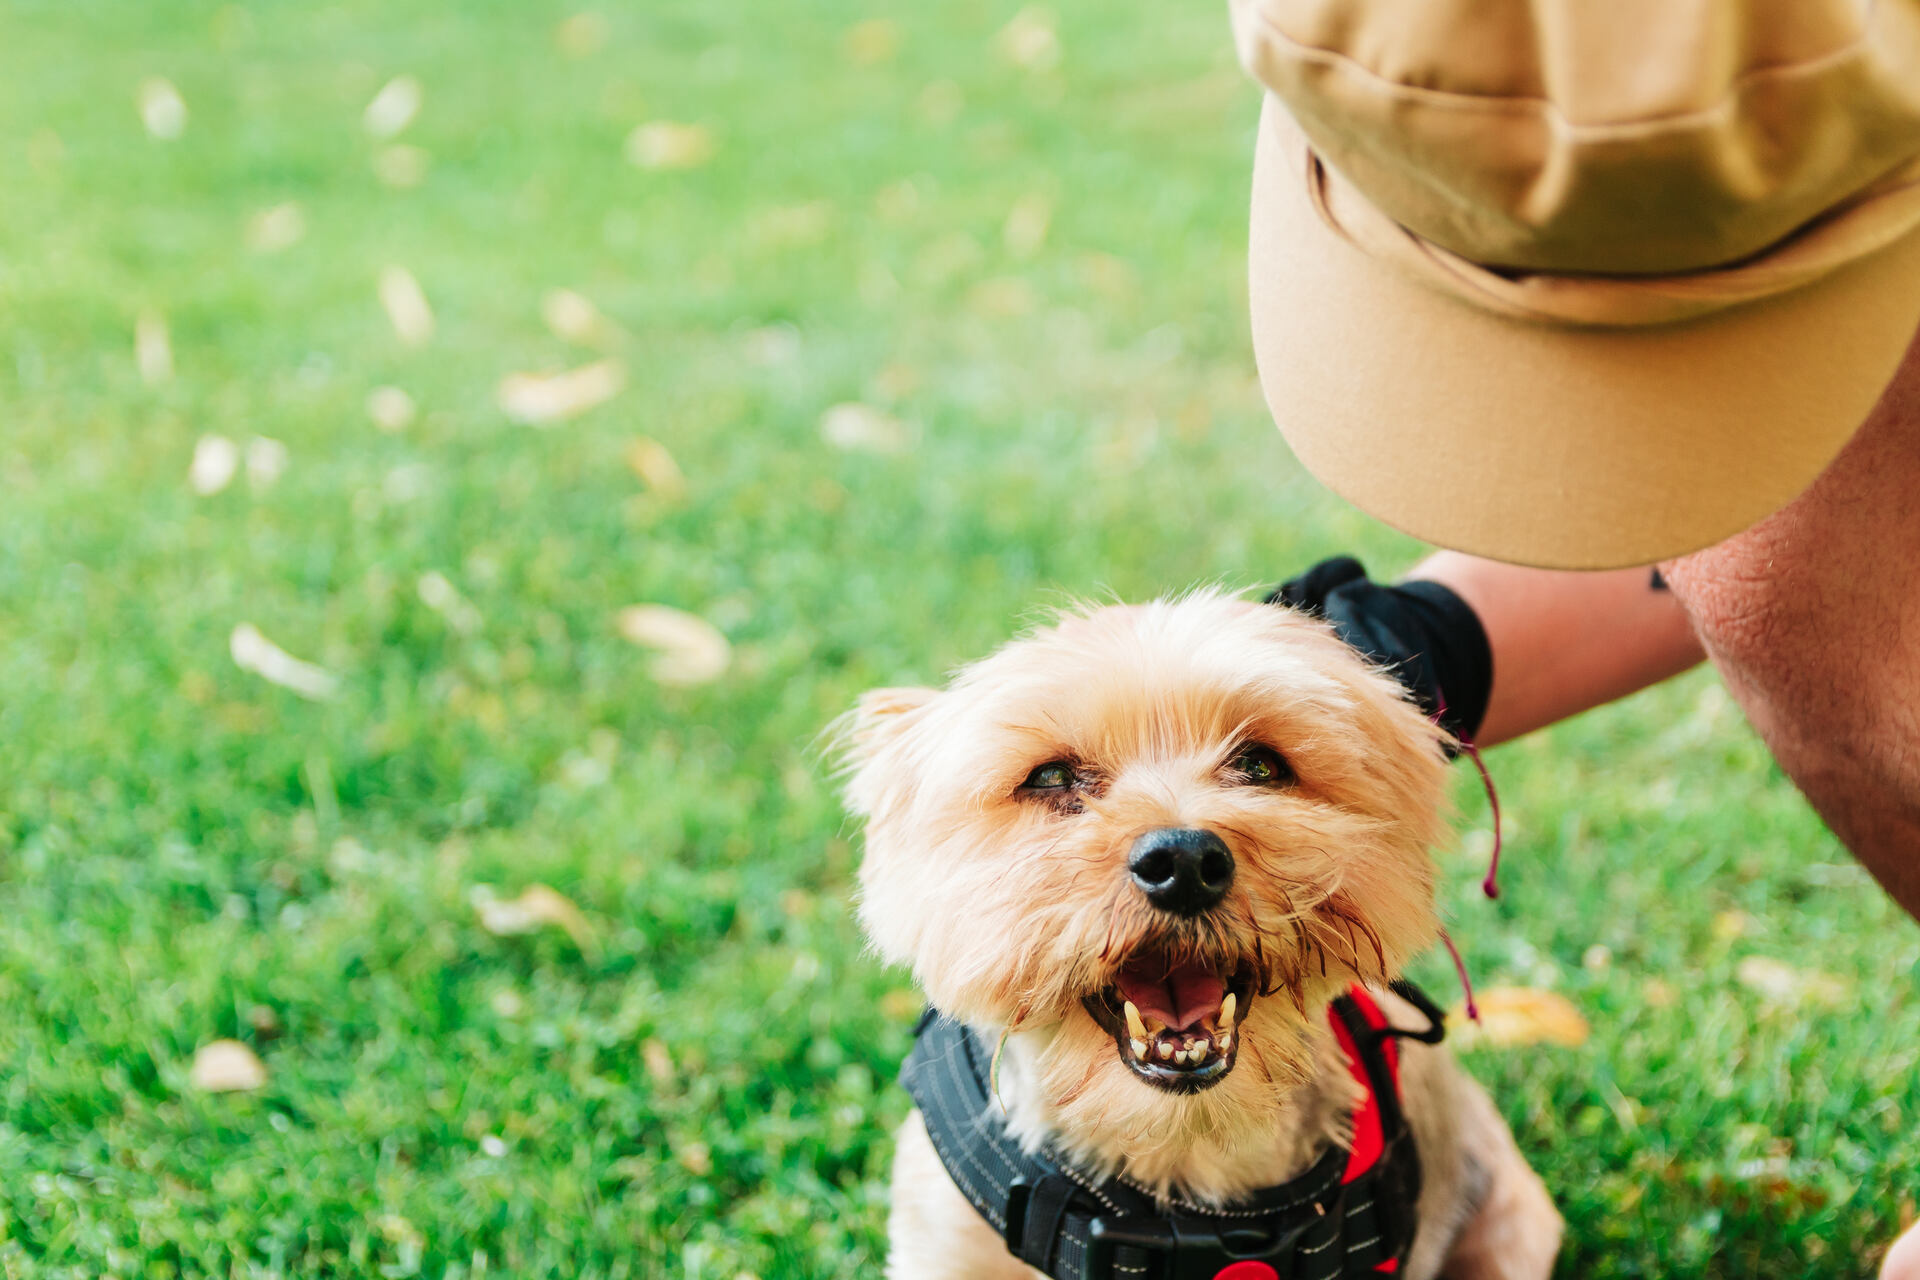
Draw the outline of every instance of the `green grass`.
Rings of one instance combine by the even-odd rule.
[[[864,687],[938,677],[1062,594],[1258,582],[1345,548],[1390,571],[1420,550],[1341,505],[1301,474],[1264,417],[1243,332],[1243,219],[1256,96],[1237,72],[1218,8],[1058,2],[1058,68],[1012,67],[995,44],[1018,3],[720,5],[664,0],[607,11],[604,47],[565,54],[553,3],[237,5],[2,0],[0,12],[0,1021],[0,1261],[9,1276],[844,1276],[875,1272],[913,996],[863,955],[847,904],[857,849],[810,743]],[[1479,980],[1555,987],[1593,1020],[1587,1045],[1469,1052],[1570,1219],[1563,1276],[1864,1276],[1920,1184],[1920,937],[1821,829],[1705,674],[1493,755],[1512,825],[1504,899],[1477,896],[1482,806],[1463,777],[1464,849],[1446,857],[1445,909]],[[575,422],[544,432],[509,422],[494,401],[503,374],[594,359],[544,330],[539,301],[555,285],[584,291],[615,322],[629,389]],[[651,600],[703,614],[731,637],[734,666],[710,686],[661,688],[612,622],[619,607]],[[401,139],[432,157],[423,185],[393,190],[376,178],[360,110],[397,73],[424,84],[425,108]],[[284,441],[291,463],[277,485],[195,496],[185,473],[202,434]],[[580,905],[594,938],[487,933],[472,895],[550,883]],[[343,677],[338,698],[312,704],[235,668],[226,645],[240,621]],[[651,118],[704,124],[718,144],[704,167],[653,173],[621,159],[627,131]],[[822,411],[856,399],[898,414],[915,438],[902,456],[839,452],[820,443]],[[220,1036],[252,1043],[271,1073],[258,1093],[206,1095],[186,1080],[195,1047]],[[397,345],[374,296],[390,262],[419,277],[440,321],[426,348]],[[1828,999],[1778,1009],[1736,979],[1754,955],[1833,976]],[[156,74],[177,84],[191,115],[179,141],[148,138],[134,96]],[[689,479],[682,501],[647,491],[623,460],[636,435],[663,442]],[[134,317],[150,307],[167,317],[177,375],[149,386],[133,364]],[[307,237],[279,254],[245,248],[247,219],[287,200],[303,207]],[[404,386],[422,411],[403,433],[375,431],[364,398],[381,384]],[[842,33],[874,15],[897,22],[897,55],[856,66]],[[481,617],[463,631],[419,597],[422,574],[451,580]],[[1037,247],[1004,230],[1019,203],[1052,211]]]

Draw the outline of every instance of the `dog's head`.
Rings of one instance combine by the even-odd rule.
[[[1298,1083],[1310,1068],[1306,1023],[1352,980],[1383,982],[1436,934],[1429,848],[1441,830],[1445,740],[1386,674],[1369,667],[1318,621],[1283,609],[1207,592],[1184,599],[1076,612],[961,671],[947,689],[882,689],[866,696],[851,717],[849,805],[868,820],[859,914],[884,957],[909,966],[939,1008],[980,1028],[1035,1034],[1037,1074],[1055,1120],[1068,1124],[1077,1103],[1111,1125],[1186,1110],[1218,1119]]]

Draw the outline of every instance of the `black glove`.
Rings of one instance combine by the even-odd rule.
[[[1423,708],[1463,742],[1471,742],[1485,715],[1492,683],[1492,655],[1484,629],[1474,611],[1449,588],[1432,581],[1414,581],[1388,587],[1370,581],[1360,561],[1344,556],[1325,560],[1284,583],[1265,599],[1324,617],[1344,642],[1389,670],[1404,684]]]

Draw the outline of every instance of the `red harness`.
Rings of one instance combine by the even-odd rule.
[[[1346,1057],[1350,1074],[1364,1091],[1364,1099],[1354,1115],[1353,1142],[1342,1184],[1350,1184],[1373,1168],[1385,1152],[1382,1107],[1371,1076],[1345,1020],[1331,1008],[1328,1016],[1338,1042]],[[1368,1026],[1377,1031],[1388,1027],[1388,1019],[1364,987],[1355,983],[1347,994],[1348,1000]],[[1398,1045],[1395,1039],[1387,1038],[1380,1042],[1397,1101],[1399,1088],[1398,1073]],[[1387,1259],[1372,1269],[1378,1273],[1393,1273],[1399,1269],[1398,1259]]]

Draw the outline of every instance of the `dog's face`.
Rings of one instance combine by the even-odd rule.
[[[1385,675],[1370,668],[1318,622],[1279,608],[1208,593],[1178,601],[1102,608],[1072,615],[962,671],[946,690],[898,689],[869,693],[853,717],[849,803],[868,820],[859,913],[883,956],[908,966],[941,1009],[978,1027],[1036,1034],[1038,1074],[1056,1117],[1080,1103],[1110,1120],[1182,1107],[1222,1110],[1272,1097],[1308,1071],[1304,1022],[1352,980],[1384,981],[1435,935],[1429,850],[1441,825],[1444,738]]]

